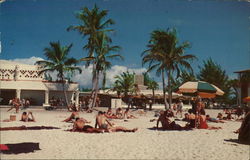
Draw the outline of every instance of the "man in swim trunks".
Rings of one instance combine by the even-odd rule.
[[[97,116],[96,118],[96,122],[95,127],[96,129],[98,125],[99,129],[103,129],[107,132],[115,132],[119,131],[128,132],[134,132],[138,130],[138,128],[130,129],[128,129],[124,127],[118,126],[114,127],[114,123],[113,125],[112,123],[107,120],[109,119],[107,119],[102,111],[99,111]]]
[[[105,130],[103,129],[98,129],[93,127],[89,125],[85,125],[86,120],[82,118],[76,118],[76,122],[75,120],[72,131],[77,132],[77,131],[80,132],[95,133],[104,133]]]

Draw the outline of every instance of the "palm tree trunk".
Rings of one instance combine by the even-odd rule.
[[[99,72],[97,72],[96,75],[95,89],[95,93],[93,99],[92,108],[95,107],[96,103],[96,102],[98,91],[99,77]]]
[[[65,84],[66,80],[65,82],[63,77],[61,78],[62,80],[62,87],[65,99],[66,105],[69,111],[69,104],[66,90],[65,89]]]
[[[155,90],[154,89],[152,90],[153,94],[153,104],[155,104]]]
[[[162,75],[163,89],[164,101],[165,109],[167,109],[167,104],[166,97],[165,88],[165,84],[164,71],[162,71]]]
[[[171,72],[169,69],[168,74],[168,90],[169,102],[169,106],[171,109],[172,101],[172,96],[171,83]]]
[[[103,76],[102,89],[104,90],[105,89],[106,81],[106,71],[103,71]]]
[[[94,99],[96,84],[96,68],[95,70],[96,66],[97,65],[93,64],[93,68],[92,75],[93,73],[92,82],[92,90],[90,98],[91,102],[90,102],[89,106],[93,107]]]

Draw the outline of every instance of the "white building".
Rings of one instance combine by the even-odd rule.
[[[38,65],[30,65],[4,60],[0,60],[0,96],[1,100],[0,104],[4,105],[8,104],[9,100],[15,97],[22,99],[30,99],[31,105],[39,106],[44,105],[49,105],[49,101],[52,97],[56,98],[60,98],[64,99],[63,89],[62,87],[62,83],[56,82],[50,82],[45,80],[43,74],[39,75],[39,70]],[[78,102],[79,93],[78,90],[78,83],[65,83],[65,89],[68,97],[68,101],[74,98],[74,95],[76,95],[76,102]]]

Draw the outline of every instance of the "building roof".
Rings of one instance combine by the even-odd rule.
[[[233,73],[245,73],[250,72],[250,69],[245,69],[247,70],[236,71]]]

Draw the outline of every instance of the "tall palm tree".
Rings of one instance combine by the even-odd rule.
[[[78,31],[83,37],[87,37],[88,39],[88,43],[82,48],[88,50],[88,55],[89,59],[85,59],[86,61],[86,66],[90,66],[89,65],[91,61],[93,63],[92,80],[92,93],[91,98],[94,99],[94,92],[96,87],[95,85],[97,81],[98,77],[97,79],[96,64],[94,60],[93,62],[93,57],[95,57],[96,52],[96,48],[98,45],[98,35],[101,33],[105,33],[113,31],[113,29],[107,28],[115,22],[111,19],[105,19],[109,11],[105,10],[99,10],[99,9],[96,4],[92,10],[90,10],[86,7],[83,8],[76,16],[76,18],[80,20],[81,24],[75,26],[71,26],[67,28],[68,31],[73,30]]]
[[[164,30],[156,30],[151,33],[151,38],[148,45],[147,44],[148,50],[146,50],[141,54],[145,57],[143,57],[143,64],[148,63],[149,65],[148,71],[153,71],[151,70],[156,69],[156,74],[159,76],[161,73],[163,84],[163,90],[165,106],[166,106],[167,102],[166,101],[165,88],[165,84],[164,79],[165,73],[167,74],[168,82],[168,89],[169,103],[171,106],[172,100],[171,77],[175,72],[177,77],[179,77],[181,69],[183,70],[186,69],[192,70],[192,68],[189,62],[189,61],[197,58],[193,55],[189,54],[187,55],[183,55],[185,50],[186,49],[190,47],[189,42],[184,42],[180,44],[179,43],[177,37],[177,33],[175,29],[167,29],[166,31]]]
[[[94,80],[94,96],[92,106],[93,107],[95,106],[97,95],[99,87],[98,88],[100,76],[102,73],[103,77],[103,87],[105,87],[106,75],[106,71],[111,68],[112,63],[111,62],[110,60],[116,59],[120,59],[123,60],[123,57],[119,54],[111,54],[120,50],[120,47],[118,46],[110,46],[111,41],[110,40],[106,35],[106,34],[102,32],[98,34],[97,39],[97,45],[95,50],[96,54],[96,56],[94,57],[87,57],[80,59],[83,61],[88,60],[91,58],[96,67],[94,71],[96,75],[96,77]]]
[[[39,73],[40,74],[48,72],[52,72],[56,71],[57,72],[57,76],[62,83],[63,92],[65,97],[65,101],[68,108],[68,100],[65,88],[66,79],[65,78],[65,73],[70,72],[79,71],[81,74],[81,70],[80,68],[75,66],[77,64],[77,60],[73,58],[68,58],[68,55],[72,46],[72,44],[71,44],[68,46],[61,46],[59,41],[57,42],[50,42],[50,47],[44,49],[44,55],[46,56],[47,60],[44,60],[38,61],[35,63],[41,66],[41,69]]]

